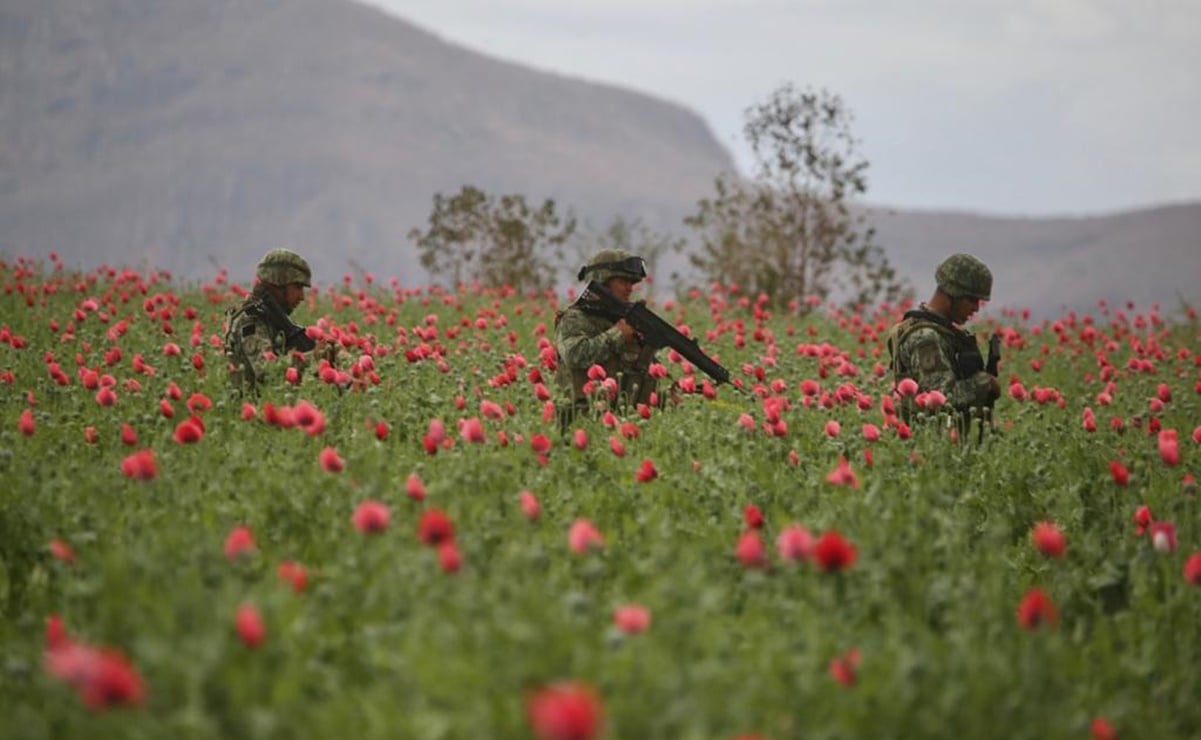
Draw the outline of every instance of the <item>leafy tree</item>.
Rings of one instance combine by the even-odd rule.
[[[562,245],[575,233],[576,222],[572,214],[560,215],[553,200],[547,200],[535,207],[528,204],[523,195],[511,194],[494,197],[473,186],[464,186],[459,193],[450,197],[435,193],[427,230],[413,229],[408,236],[419,248],[421,265],[434,277],[449,276],[456,287],[469,280],[491,287],[509,286],[519,291],[541,291],[554,288],[556,266],[563,261]]]
[[[894,300],[907,290],[874,240],[874,229],[865,224],[864,216],[852,211],[852,200],[866,192],[868,162],[858,155],[850,127],[852,116],[840,97],[825,91],[799,91],[787,84],[773,92],[766,101],[747,109],[744,133],[756,161],[751,182],[725,173],[715,180],[715,196],[700,200],[697,212],[684,221],[701,234],[701,249],[689,259],[708,280],[740,285],[744,291],[767,294],[777,304],[813,296],[823,300],[835,296],[850,304],[882,299]]]

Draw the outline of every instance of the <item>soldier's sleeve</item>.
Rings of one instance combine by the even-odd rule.
[[[963,380],[957,380],[954,375],[950,349],[935,329],[920,328],[913,331],[904,343],[903,350],[906,354],[907,363],[914,373],[920,391],[925,392],[937,390],[943,394],[951,406],[961,409],[984,406],[993,400],[991,378],[983,371]]]
[[[579,312],[569,311],[562,316],[556,331],[556,348],[562,362],[572,368],[587,368],[594,364],[599,364],[615,356],[624,344],[624,335],[614,326],[596,334],[595,324]]]
[[[235,329],[237,333],[234,340],[239,343],[257,383],[270,382],[271,373],[282,376],[285,364],[278,361],[273,352],[273,339],[270,328],[262,321],[250,320]]]

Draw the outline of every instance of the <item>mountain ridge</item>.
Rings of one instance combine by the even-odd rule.
[[[375,8],[347,0],[11,0],[0,11],[0,253],[57,253],[72,264],[145,264],[167,269],[184,278],[204,279],[222,264],[239,280],[267,249],[286,245],[307,254],[319,275],[338,276],[353,262],[413,284],[426,280],[406,233],[425,223],[435,193],[455,193],[462,185],[555,201],[601,229],[616,214],[685,235],[682,221],[712,189],[713,177],[735,165],[702,118],[680,104],[610,84],[584,81],[476,52]],[[864,206],[889,257],[922,298],[935,263],[951,251],[971,251],[995,266],[998,302],[1050,311],[1061,305],[1081,306],[1100,298],[1147,301],[1151,296],[1178,291],[1195,298],[1201,279],[1201,204],[1184,203],[1106,214],[1047,217]],[[662,266],[689,279],[686,255],[673,255]]]

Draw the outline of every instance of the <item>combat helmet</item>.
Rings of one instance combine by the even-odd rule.
[[[262,283],[279,286],[298,283],[308,287],[311,283],[311,270],[307,261],[300,255],[288,249],[273,249],[266,253],[259,262],[256,269],[256,277]]]
[[[989,269],[982,261],[972,255],[960,253],[949,256],[936,268],[935,277],[938,288],[950,297],[974,296],[982,300],[990,300],[993,277]]]
[[[592,280],[602,283],[614,277],[623,277],[636,282],[646,278],[645,262],[642,258],[623,250],[615,249],[602,249],[595,254],[585,266],[581,268],[577,276],[579,280]]]

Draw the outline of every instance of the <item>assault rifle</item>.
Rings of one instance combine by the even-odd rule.
[[[645,301],[627,302],[621,300],[602,284],[591,280],[581,297],[579,307],[603,315],[616,321],[623,319],[639,333],[643,345],[655,349],[666,347],[673,349],[719,384],[731,382],[729,371],[703,352],[695,339],[690,338],[646,307]]]
[[[278,305],[274,300],[267,299],[258,302],[269,322],[283,329],[286,339],[286,348],[306,352],[313,350],[316,346],[316,341],[307,335],[306,328],[295,323],[290,318]]]
[[[998,376],[1001,344],[1001,332],[994,332],[987,343],[989,348],[985,371],[995,378]],[[992,431],[993,425],[992,413],[993,407],[991,403],[982,409],[982,417],[979,422],[978,444],[982,443],[984,434],[984,428],[986,421]]]

